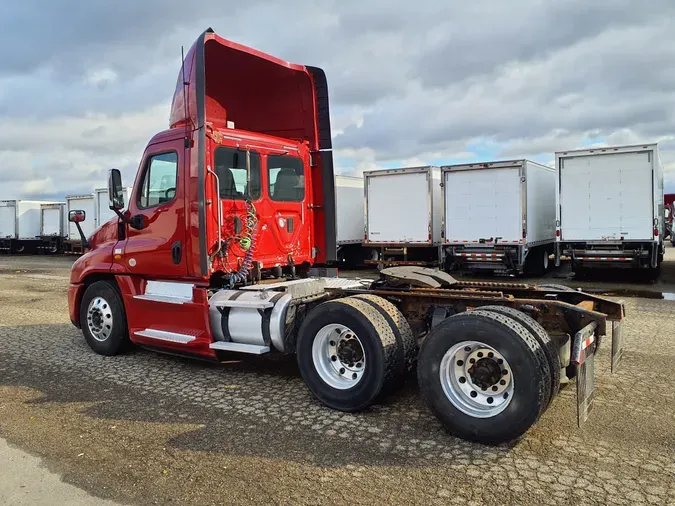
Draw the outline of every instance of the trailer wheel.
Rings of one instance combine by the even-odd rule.
[[[549,253],[546,247],[538,247],[529,251],[525,260],[525,271],[528,275],[535,276],[543,276],[549,270]]]
[[[97,281],[89,286],[83,295],[80,305],[80,324],[87,344],[97,353],[110,356],[118,354],[128,341],[127,324],[122,299],[116,288],[109,281]]]
[[[416,340],[409,324],[400,310],[392,303],[382,297],[368,294],[361,294],[349,297],[364,301],[376,309],[385,319],[392,330],[396,339],[398,346],[402,352],[399,359],[400,363],[397,367],[397,376],[403,378],[414,366],[416,361],[418,348]]]
[[[296,353],[300,372],[306,384],[314,396],[325,405],[336,410],[351,412],[363,410],[369,406],[394,383],[402,351],[390,326],[380,312],[366,302],[352,298],[342,298],[320,304],[311,310],[304,320],[299,330]]]
[[[481,306],[480,310],[490,311],[510,317],[524,327],[536,338],[544,353],[548,362],[551,375],[551,385],[550,396],[545,408],[546,409],[550,404],[558,393],[560,385],[560,376],[561,368],[559,355],[557,347],[541,324],[527,314],[523,312],[510,307],[502,306]]]
[[[432,329],[421,345],[418,368],[418,378],[421,394],[430,408],[449,432],[464,439],[487,444],[498,444],[514,440],[524,434],[538,419],[545,408],[550,392],[550,369],[541,346],[526,328],[509,317],[489,311],[475,310],[454,315]]]

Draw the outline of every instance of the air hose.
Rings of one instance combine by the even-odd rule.
[[[230,274],[229,283],[230,287],[234,287],[236,283],[244,282],[247,279],[253,264],[253,257],[256,245],[257,231],[257,225],[258,221],[255,207],[250,200],[245,200],[246,210],[245,226],[242,234],[237,238],[240,248],[245,251],[243,260],[237,271]]]

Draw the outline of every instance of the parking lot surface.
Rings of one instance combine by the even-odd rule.
[[[626,302],[623,365],[615,375],[609,372],[609,339],[604,341],[596,361],[596,405],[589,422],[577,429],[574,383],[566,386],[537,424],[516,444],[497,447],[480,446],[449,436],[418,398],[415,378],[365,413],[345,414],[318,405],[303,384],[294,361],[233,356],[231,361],[217,365],[136,349],[113,358],[94,354],[68,319],[66,293],[71,257],[0,257],[0,436],[13,446],[39,457],[65,481],[95,496],[131,504],[538,504],[675,504],[675,301],[668,300],[673,292],[675,250],[669,249],[662,279],[654,285],[616,278],[576,281],[556,272],[548,276],[566,283],[611,293]]]

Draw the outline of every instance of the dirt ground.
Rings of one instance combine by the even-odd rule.
[[[596,361],[596,404],[589,421],[580,430],[576,425],[574,383],[564,388],[543,417],[519,442],[497,448],[472,444],[448,435],[418,398],[414,379],[365,413],[347,414],[333,411],[316,403],[301,380],[295,363],[234,356],[231,362],[215,365],[137,349],[113,358],[94,354],[68,320],[66,294],[71,257],[0,257],[0,434],[13,448],[36,455],[65,482],[97,497],[127,504],[444,504],[675,504],[675,300],[675,250],[670,247],[660,280],[653,284],[610,272],[596,279],[573,280],[564,269],[547,274],[547,280],[621,297],[626,302],[625,353],[620,371],[609,374],[609,340],[605,340]]]

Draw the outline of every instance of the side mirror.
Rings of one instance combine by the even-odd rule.
[[[109,207],[111,210],[118,211],[123,210],[125,206],[124,195],[122,184],[120,169],[109,169],[108,184]]]
[[[78,223],[85,221],[86,216],[86,212],[83,210],[71,210],[70,212],[69,210],[68,218],[69,222]]]
[[[71,210],[68,214],[68,218],[69,222],[74,222],[78,230],[81,240],[83,248],[89,248],[88,242],[80,226],[81,222],[85,221],[86,216],[86,212],[83,210]]]

